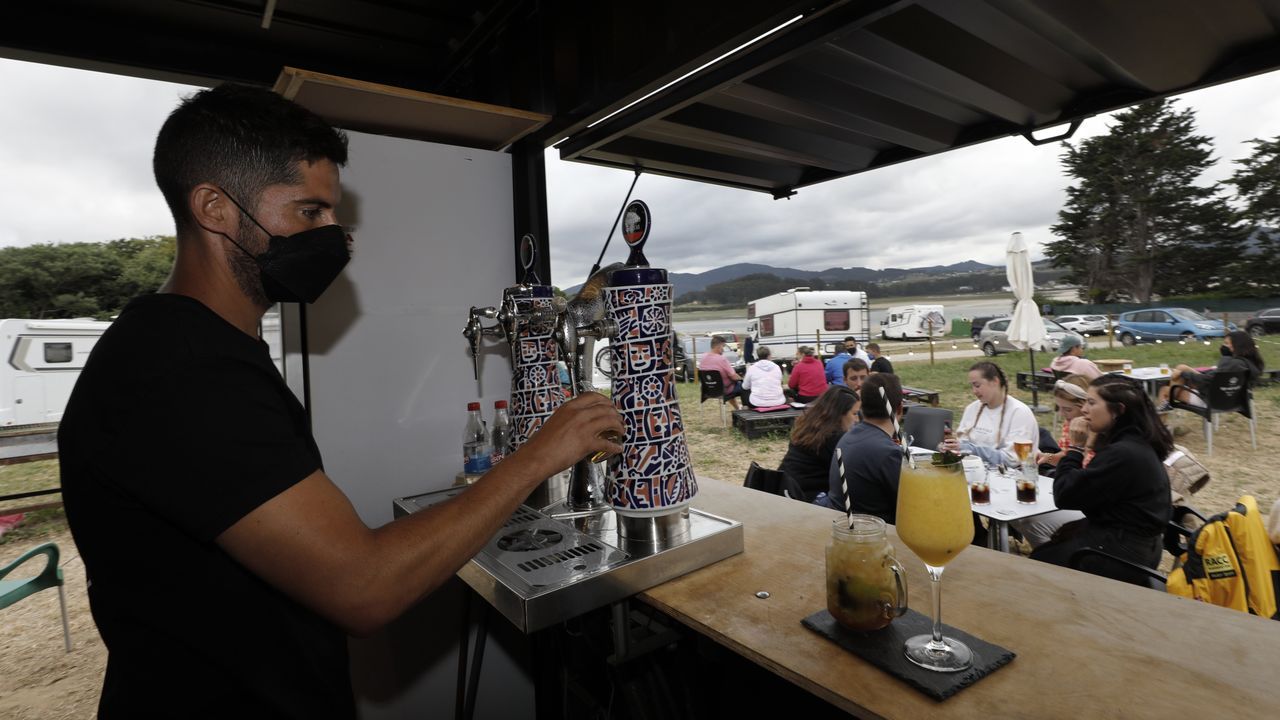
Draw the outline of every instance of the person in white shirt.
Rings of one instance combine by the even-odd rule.
[[[1017,466],[1019,462],[1013,443],[1030,443],[1029,461],[1033,461],[1035,449],[1038,443],[1039,428],[1033,412],[1026,404],[1015,398],[1009,396],[1007,379],[998,365],[987,360],[971,366],[968,375],[969,384],[976,400],[967,406],[953,438],[943,443],[942,447],[953,452],[967,452],[981,457],[986,464]]]
[[[757,360],[746,370],[742,389],[749,391],[748,404],[755,407],[771,407],[788,404],[782,389],[782,372],[780,367],[770,359],[772,351],[766,346],[760,346],[755,349]]]

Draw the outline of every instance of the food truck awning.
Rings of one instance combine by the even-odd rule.
[[[285,66],[545,113],[553,118],[527,141],[558,148],[564,158],[786,195],[801,187],[991,139],[1042,130],[1041,139],[1090,115],[1280,67],[1280,0],[812,0],[805,2],[771,0],[646,0],[538,2],[531,0],[138,0],[25,0],[7,9],[0,31],[0,53],[13,57],[166,77],[272,83]]]

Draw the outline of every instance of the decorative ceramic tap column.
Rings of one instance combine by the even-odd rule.
[[[503,293],[514,308],[514,325],[511,341],[511,356],[513,371],[510,406],[510,417],[512,428],[512,449],[517,449],[533,435],[553,412],[565,401],[564,391],[559,381],[558,367],[559,351],[554,335],[555,328],[552,287],[543,285],[508,287]]]
[[[626,430],[622,454],[610,462],[608,472],[608,499],[618,514],[632,517],[657,516],[678,512],[688,506],[697,491],[677,396],[674,372],[671,314],[672,289],[665,269],[649,268],[640,251],[647,237],[648,208],[638,201],[629,206],[624,224],[624,237],[633,250],[627,267],[613,272],[605,295],[606,311],[618,328],[611,340],[612,402],[623,417]]]

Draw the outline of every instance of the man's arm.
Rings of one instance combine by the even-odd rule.
[[[217,538],[218,545],[253,573],[354,635],[368,634],[395,618],[422,597],[442,584],[480,550],[540,481],[597,451],[620,452],[620,446],[597,437],[603,430],[625,431],[620,418],[609,400],[593,392],[564,404],[526,444],[456,498],[374,529],[365,526],[346,497],[320,469],[243,517]]]

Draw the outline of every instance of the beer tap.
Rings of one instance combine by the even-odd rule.
[[[478,380],[478,363],[481,341],[484,336],[499,337],[505,339],[507,335],[507,331],[502,320],[500,311],[494,307],[473,307],[469,309],[468,319],[463,331],[469,346],[473,362],[473,371],[475,379]],[[499,320],[498,324],[486,327],[481,323],[481,318]]]

